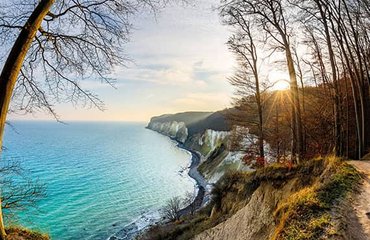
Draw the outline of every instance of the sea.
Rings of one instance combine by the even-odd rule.
[[[186,193],[195,191],[195,181],[188,176],[187,169],[190,165],[191,153],[177,147],[177,143],[158,133],[145,128],[146,123],[102,122],[74,122],[60,123],[53,121],[12,121],[6,127],[4,138],[4,149],[2,155],[2,164],[9,162],[16,162],[21,166],[23,173],[31,180],[43,186],[46,194],[33,205],[23,209],[10,211],[7,219],[8,223],[22,226],[48,233],[54,240],[115,239],[130,239],[127,233],[141,229],[159,220],[162,214],[161,209],[169,199],[176,196],[183,197]]]

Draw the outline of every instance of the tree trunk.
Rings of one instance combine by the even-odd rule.
[[[292,55],[288,41],[284,41],[285,45],[286,59],[289,73],[292,103],[292,123],[293,137],[293,141],[296,141],[295,145],[298,159],[297,158],[298,162],[304,155],[303,136],[302,125],[301,110],[299,98],[299,93],[296,74],[294,63]]]
[[[328,49],[330,64],[332,72],[333,91],[334,107],[333,112],[334,110],[334,139],[335,147],[334,151],[335,155],[340,156],[343,154],[341,150],[342,141],[341,134],[342,125],[341,121],[340,100],[340,94],[338,84],[337,70],[335,62],[335,55],[333,50],[331,38],[326,14],[325,13],[321,1],[315,1],[320,13],[320,14],[324,28],[325,36]]]
[[[361,159],[363,150],[363,140],[362,135],[363,131],[361,111],[359,104],[359,100],[361,100],[361,96],[359,96],[359,91],[358,85],[360,84],[356,65],[357,64],[353,57],[351,53],[352,49],[349,45],[348,40],[346,36],[349,33],[343,29],[347,25],[342,22],[342,18],[335,19],[334,14],[330,12],[329,13],[331,17],[328,19],[331,25],[332,32],[334,35],[341,51],[342,64],[347,67],[348,71],[349,79],[351,87],[353,99],[353,104],[355,113],[357,142],[356,153],[358,159]],[[339,17],[343,14],[340,12],[335,12]]]
[[[363,61],[363,57],[361,51],[361,47],[359,42],[358,27],[355,19],[350,18],[351,14],[349,8],[346,2],[344,0],[343,5],[348,16],[349,30],[353,37],[353,41],[351,41],[351,45],[352,45],[354,49],[354,53],[357,57],[357,61],[353,60],[354,68],[356,70],[358,81],[358,90],[360,99],[361,115],[361,123],[362,127],[361,132],[362,144],[362,152],[360,153],[361,157],[364,155],[367,150],[367,132],[368,125],[367,118],[368,112],[367,114],[368,97],[367,99],[369,89],[368,85],[368,81],[366,78],[367,73],[365,74],[364,64]],[[347,47],[350,44],[346,41]],[[351,59],[356,59],[352,57]],[[347,39],[345,36],[345,40]]]
[[[280,163],[281,154],[280,153],[280,145],[279,128],[279,110],[278,108],[279,104],[276,104],[275,109],[276,126],[275,129],[275,135],[278,139],[277,140],[277,162]]]
[[[12,48],[5,63],[2,71],[0,77],[0,147],[2,147],[2,142],[6,119],[7,114],[9,107],[10,102],[16,82],[25,58],[31,44],[44,18],[53,4],[55,0],[41,0],[31,15],[21,31]],[[4,225],[1,209],[0,210],[0,239],[4,240],[6,235]],[[0,202],[0,209],[1,207],[1,200]]]
[[[263,123],[263,111],[261,97],[260,87],[259,76],[256,70],[257,69],[257,61],[258,60],[254,59],[254,67],[255,71],[254,72],[256,88],[256,99],[258,111],[259,124],[258,128],[259,140],[259,151],[260,157],[264,159],[265,155],[264,150],[264,142]]]
[[[364,152],[365,154],[369,152],[370,150],[370,138],[370,130],[369,126],[370,122],[370,116],[369,112],[370,110],[370,106],[369,101],[370,103],[369,90],[369,86],[365,81],[363,90],[364,102],[364,119],[365,123],[363,127],[364,135]]]
[[[264,148],[264,141],[263,126],[263,122],[262,109],[260,105],[258,110],[259,114],[259,147],[260,157],[263,158],[265,157]]]
[[[293,102],[291,105],[291,126],[292,134],[291,151],[291,162],[293,163],[297,163],[297,139],[296,122],[296,116],[294,104]],[[293,99],[294,97],[291,89],[291,98]],[[292,85],[290,88],[292,89]]]

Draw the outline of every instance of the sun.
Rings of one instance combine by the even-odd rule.
[[[284,90],[288,90],[290,86],[289,81],[286,79],[290,79],[289,78],[288,74],[284,71],[278,70],[273,70],[269,72],[268,77],[269,82],[272,83],[272,87],[270,88],[274,91],[275,90],[283,91]]]
[[[290,85],[288,81],[286,80],[279,80],[277,81],[273,84],[272,89],[275,90],[281,91],[288,90],[290,87]]]

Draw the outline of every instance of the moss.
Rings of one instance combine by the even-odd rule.
[[[352,190],[355,185],[358,184],[361,178],[360,174],[356,170],[355,168],[350,165],[343,163],[339,163],[336,169],[337,170],[333,176],[326,183],[322,185],[318,192],[319,197],[323,203],[328,207],[330,207],[336,202],[341,199],[351,190]]]
[[[51,238],[46,234],[44,234],[34,230],[24,229],[26,228],[16,226],[12,226],[6,228],[7,237],[5,238],[8,240],[48,240]]]

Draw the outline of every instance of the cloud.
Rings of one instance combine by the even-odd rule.
[[[115,78],[117,90],[93,80],[84,82],[83,86],[97,93],[106,104],[107,110],[103,113],[96,110],[82,111],[76,110],[70,105],[57,106],[57,111],[63,119],[96,120],[102,119],[107,120],[147,120],[151,116],[166,113],[195,110],[209,111],[222,109],[229,105],[232,88],[227,81],[227,77],[231,76],[234,64],[234,58],[225,45],[229,35],[225,27],[221,25],[217,12],[210,9],[216,3],[211,0],[194,1],[193,6],[181,6],[174,4],[167,7],[160,12],[155,20],[153,16],[143,14],[136,17],[133,23],[135,27],[130,43],[126,44],[124,54],[134,61],[126,63],[127,67],[116,67],[111,76]]]
[[[225,44],[229,35],[225,27],[221,25],[217,11],[212,10],[215,1],[207,0],[194,2],[192,5],[187,5],[183,6],[174,4],[162,11],[157,17],[156,22],[152,16],[142,16],[138,18],[136,26],[138,30],[134,31],[131,43],[126,48],[130,56],[134,59],[136,64],[129,67],[129,69],[123,69],[124,73],[118,75],[121,80],[129,79],[139,82],[145,82],[162,85],[183,87],[185,85],[205,86],[216,79],[225,81],[226,77],[230,75],[234,62],[232,54],[229,52]]]
[[[223,92],[207,93],[202,92],[198,92],[196,93],[189,93],[182,97],[178,98],[174,100],[173,105],[180,108],[186,108],[196,110],[217,110],[228,107],[230,104],[230,97],[227,93]]]
[[[175,86],[179,87],[192,86],[203,88],[207,87],[208,83],[220,78],[226,79],[224,71],[209,68],[203,64],[203,60],[194,61],[190,60],[175,58],[177,59],[162,59],[163,63],[156,64],[154,65],[145,63],[136,65],[134,68],[124,69],[118,70],[115,74],[119,80],[118,82],[123,84],[127,81],[133,81],[138,83],[142,82],[165,86]]]

